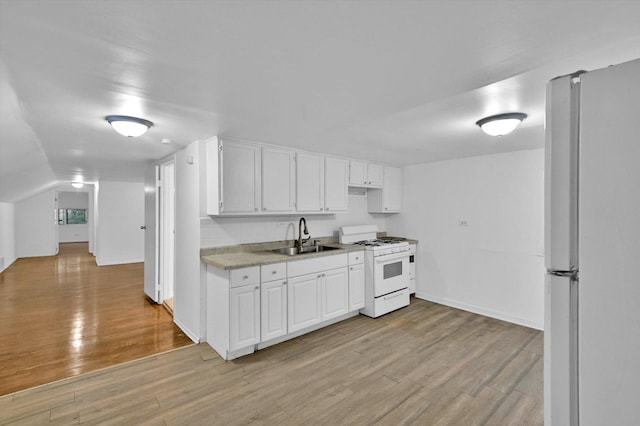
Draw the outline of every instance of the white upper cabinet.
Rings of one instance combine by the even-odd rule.
[[[384,173],[383,170],[383,166],[379,164],[368,163],[367,171],[368,181],[368,185],[371,187],[382,187],[384,182],[383,181],[383,177]]]
[[[282,213],[294,211],[294,152],[290,150],[273,147],[264,146],[262,149],[262,213]]]
[[[349,168],[349,186],[355,186],[373,188],[381,188],[383,184],[383,166],[378,164],[357,160],[351,160]]]
[[[352,186],[365,186],[367,183],[367,161],[350,160],[349,179],[349,184]]]
[[[324,156],[316,154],[297,152],[296,155],[296,212],[324,212]]]
[[[346,212],[348,209],[348,188],[349,166],[349,159],[326,156],[325,161],[325,211],[329,213],[336,212]]]
[[[285,147],[214,137],[206,141],[206,200],[207,214],[213,216],[240,216],[298,214],[330,214],[348,211],[348,186],[369,188],[369,199],[372,193],[380,190],[380,200],[374,204],[369,202],[369,212],[396,212],[400,211],[401,176],[400,169],[385,167],[379,164],[309,152],[297,151]]]
[[[259,212],[261,205],[261,145],[246,142],[234,141],[223,141],[217,138],[211,138],[207,143],[207,213],[211,215],[228,214],[254,214]]]
[[[381,189],[370,189],[367,196],[368,200],[368,209],[369,213],[397,213],[401,211],[402,188],[402,169],[397,167],[391,167],[385,166],[383,174],[383,185]]]

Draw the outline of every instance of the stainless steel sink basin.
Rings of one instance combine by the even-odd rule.
[[[290,247],[273,250],[274,253],[282,254],[284,255],[293,256],[308,253],[324,252],[325,251],[337,250],[340,249],[336,247],[317,245],[312,246],[303,246],[300,252],[297,247]]]
[[[290,255],[288,256],[296,255],[298,254],[298,250],[297,247],[287,247],[289,248],[285,248],[273,250],[273,252],[285,255]]]

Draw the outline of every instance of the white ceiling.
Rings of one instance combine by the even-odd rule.
[[[145,164],[176,151],[194,140],[220,135],[397,164],[407,164],[542,147],[545,85],[550,78],[582,69],[594,69],[640,57],[640,1],[250,1],[97,1],[0,1],[0,201],[15,201],[42,189],[81,176],[86,180],[142,180]],[[474,123],[488,114],[520,110],[530,116],[512,135],[497,139],[483,135]],[[110,114],[134,115],[154,121],[155,126],[141,138],[127,139],[114,132],[103,118]],[[160,139],[171,138],[172,144],[162,145]]]

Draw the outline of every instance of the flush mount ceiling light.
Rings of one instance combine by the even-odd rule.
[[[104,117],[118,133],[128,137],[138,137],[145,133],[154,124],[150,121],[136,117],[117,115],[111,115]]]
[[[509,113],[499,114],[483,118],[475,123],[486,133],[491,136],[497,136],[499,137],[507,134],[513,131],[527,116],[527,114],[516,112],[514,113]]]
[[[83,187],[84,183],[80,181],[73,181],[71,184],[73,188],[79,189]]]

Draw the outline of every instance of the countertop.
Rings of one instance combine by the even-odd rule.
[[[288,247],[293,247],[294,241],[288,240],[268,242],[209,248],[201,248],[200,253],[201,261],[206,264],[214,266],[221,269],[227,270],[247,267],[302,260],[317,257],[329,256],[344,253],[359,251],[363,251],[365,247],[356,245],[335,243],[332,236],[312,239],[320,245],[332,247],[336,247],[338,249],[324,252],[307,253],[291,256],[275,253],[272,250]],[[417,240],[401,237],[391,237],[386,235],[386,232],[379,232],[377,238],[391,238],[406,241],[411,244],[418,244]]]
[[[275,253],[271,251],[286,247],[292,247],[291,241],[281,241],[268,243],[248,244],[215,248],[207,248],[201,249],[201,262],[226,270],[284,262],[288,262],[358,251],[363,251],[364,247],[329,242],[325,243],[321,241],[319,245],[334,247],[338,249],[324,252],[311,253],[307,253],[291,256]]]

